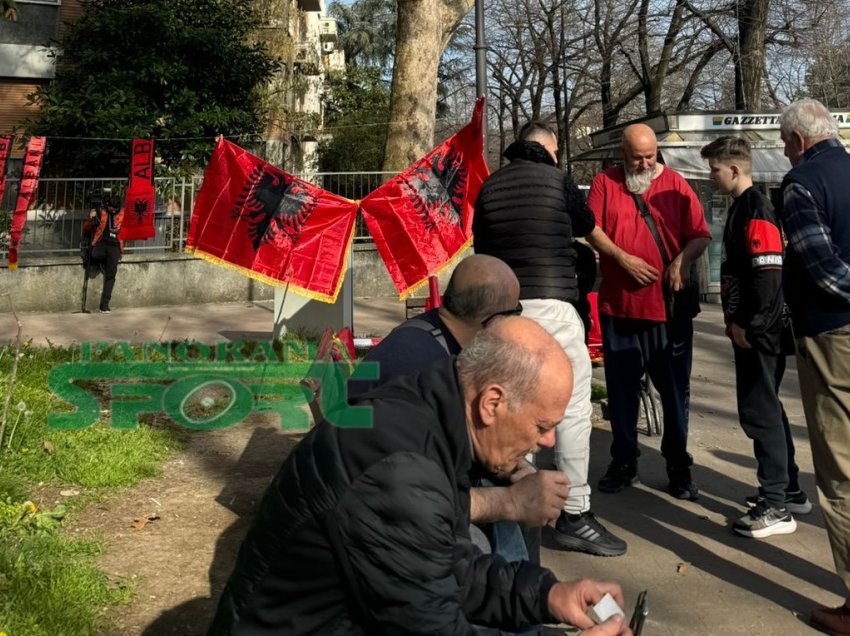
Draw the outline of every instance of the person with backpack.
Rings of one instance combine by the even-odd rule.
[[[512,271],[504,262],[494,257],[476,254],[463,259],[456,267],[448,283],[440,307],[425,312],[399,325],[364,357],[363,363],[379,363],[379,379],[373,382],[352,380],[349,384],[348,395],[354,397],[397,376],[414,374],[441,360],[458,355],[479,331],[500,316],[519,315],[522,310],[519,300],[519,283]],[[531,543],[527,546],[517,524],[536,529],[557,517],[568,491],[567,481],[558,471],[537,471],[524,461],[519,471],[509,476],[502,476],[498,486],[473,488],[471,492],[471,522],[477,526],[482,526],[491,550],[511,561],[538,560],[539,539],[534,532],[525,538]]]
[[[105,314],[111,313],[110,302],[115,283],[119,261],[123,250],[123,242],[119,237],[124,215],[120,198],[115,196],[108,196],[101,203],[91,210],[83,232],[91,236],[89,256],[90,263],[101,267],[104,274],[103,285],[99,308],[100,313]]]

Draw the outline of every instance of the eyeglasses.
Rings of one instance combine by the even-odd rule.
[[[498,317],[503,316],[516,316],[521,314],[523,310],[522,304],[518,302],[517,306],[515,308],[501,311],[493,314],[488,317],[481,323],[482,327],[486,327],[491,321]]]

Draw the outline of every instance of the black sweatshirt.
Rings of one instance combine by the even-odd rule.
[[[780,353],[783,305],[782,282],[783,242],[777,217],[770,202],[759,190],[751,186],[738,197],[729,209],[723,237],[723,254],[721,266],[721,295],[726,325],[733,323],[746,330],[747,341],[762,352],[776,355]]]

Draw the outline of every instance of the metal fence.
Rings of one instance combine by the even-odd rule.
[[[120,195],[126,190],[127,179],[69,179],[45,178],[39,180],[36,202],[28,212],[19,250],[20,257],[32,256],[48,258],[78,256],[82,226],[94,200],[105,191]],[[154,212],[155,235],[152,239],[126,242],[125,253],[157,253],[182,252],[195,199],[202,180],[199,176],[190,179],[160,178],[155,179],[156,198]],[[353,173],[305,173],[295,175],[328,191],[350,199],[362,199],[393,173],[369,172]],[[0,214],[12,210],[17,196],[18,180],[9,178],[6,182],[6,188],[0,204]],[[361,217],[358,214],[355,231],[355,241],[362,242],[371,240]],[[0,258],[6,259],[5,239],[0,247]]]

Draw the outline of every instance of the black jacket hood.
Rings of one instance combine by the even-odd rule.
[[[502,155],[512,162],[519,159],[545,164],[556,167],[557,164],[548,151],[540,144],[534,141],[517,140],[510,145]]]

